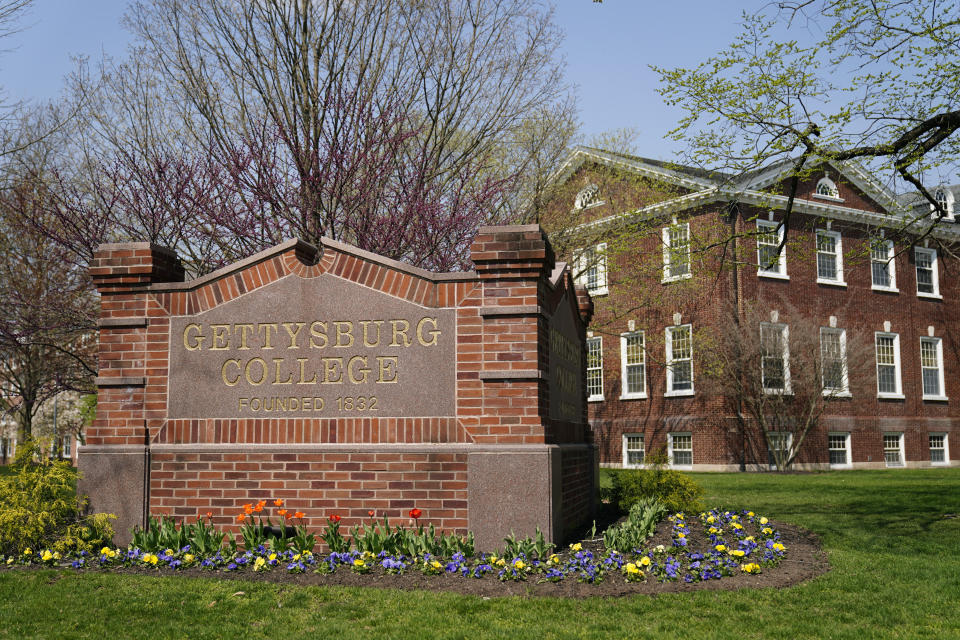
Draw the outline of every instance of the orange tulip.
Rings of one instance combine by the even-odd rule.
[[[304,518],[305,514],[304,512],[297,511],[296,513],[295,511],[294,517],[300,519]]]
[[[258,503],[254,508],[253,510],[256,512],[262,512],[263,508],[262,504]]]
[[[213,515],[212,512],[208,511],[206,514],[206,516],[208,519],[212,519]]]
[[[285,502],[281,499],[276,499],[278,500],[274,500],[273,504],[278,507],[282,507],[284,503]]]
[[[293,517],[294,515],[295,514],[285,513],[284,516],[285,519],[289,519]]]
[[[246,518],[246,514],[244,513],[240,513],[237,517],[237,521],[238,523],[242,523],[244,522]]]
[[[248,503],[243,506],[244,512],[247,514],[251,514],[253,511],[253,505]]]
[[[279,516],[284,516],[287,514],[287,510],[285,509],[281,509],[277,512]]]

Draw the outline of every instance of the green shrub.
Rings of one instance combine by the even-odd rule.
[[[114,533],[110,521],[116,517],[107,513],[83,516],[84,503],[76,496],[76,473],[67,462],[45,460],[38,464],[31,462],[34,454],[24,455],[15,475],[0,478],[0,554],[18,554],[27,549],[51,548],[56,551],[93,550],[111,542]]]
[[[702,498],[704,494],[703,489],[689,476],[679,471],[667,468],[667,456],[661,450],[647,456],[644,469],[629,469],[617,470],[612,476],[612,487],[609,494],[611,500],[622,512],[629,512],[633,505],[645,500],[656,500],[663,504],[670,513],[681,511],[697,513],[703,510]]]

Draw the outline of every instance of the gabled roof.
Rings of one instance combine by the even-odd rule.
[[[699,169],[633,156],[578,145],[567,156],[561,164],[559,169],[551,175],[548,184],[563,183],[585,163],[592,162],[612,168],[623,170],[680,186],[690,190],[697,191],[715,186],[716,180],[706,177],[710,173]]]

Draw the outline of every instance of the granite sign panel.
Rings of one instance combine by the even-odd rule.
[[[455,414],[455,316],[453,310],[423,307],[328,274],[315,278],[286,277],[200,315],[171,318],[168,416],[172,418],[355,417],[441,417]]]

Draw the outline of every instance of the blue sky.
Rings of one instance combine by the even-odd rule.
[[[588,135],[621,127],[634,127],[641,132],[637,144],[641,154],[654,158],[671,159],[673,145],[662,137],[674,124],[680,113],[665,106],[657,92],[657,77],[647,66],[691,66],[728,44],[738,24],[743,4],[723,1],[686,0],[658,3],[647,0],[606,0],[601,5],[588,0],[556,0],[556,21],[567,33],[565,49],[568,79],[579,87],[582,129]],[[74,67],[70,57],[83,54],[96,61],[102,54],[122,56],[130,39],[119,23],[127,4],[125,0],[39,0],[22,23],[23,31],[7,39],[0,60],[0,82],[8,101],[49,99],[58,96],[64,77]]]

